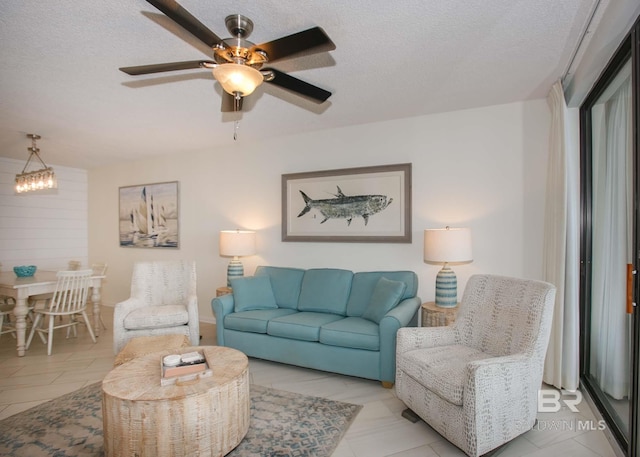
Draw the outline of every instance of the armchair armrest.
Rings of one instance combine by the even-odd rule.
[[[113,334],[114,354],[118,353],[124,344],[125,338],[124,320],[127,315],[134,310],[144,306],[146,304],[141,300],[134,298],[130,298],[122,302],[117,303],[114,308],[113,325]]]
[[[114,328],[123,327],[123,323],[126,316],[131,312],[146,305],[143,301],[136,298],[130,298],[122,302],[116,303],[114,310]],[[120,325],[115,326],[116,323]]]
[[[463,398],[463,406],[466,418],[475,422],[475,426],[468,428],[476,431],[475,441],[479,455],[488,452],[502,443],[516,437],[532,428],[537,414],[537,398],[542,376],[535,376],[536,371],[535,364],[530,355],[522,353],[518,354],[473,361],[467,365],[467,378]],[[485,421],[485,417],[491,417],[493,421]]]
[[[216,321],[216,331],[217,345],[224,346],[224,317],[234,311],[234,299],[232,294],[228,294],[212,299],[211,305]]]
[[[187,296],[187,301],[186,306],[188,314],[189,324],[189,331],[191,344],[194,346],[198,346],[200,344],[199,323],[199,318],[198,303],[197,294]]]
[[[457,330],[452,326],[441,327],[423,327],[411,328],[407,327],[399,329],[397,337],[397,348],[396,350],[398,354],[416,349],[443,346],[457,344],[459,339]]]

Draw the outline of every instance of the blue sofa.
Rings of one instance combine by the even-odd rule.
[[[304,269],[267,266],[258,266],[254,276],[233,279],[231,284],[234,293],[214,298],[211,303],[216,319],[218,345],[235,348],[252,357],[337,373],[382,381],[384,387],[391,387],[395,381],[396,332],[400,327],[417,325],[417,316],[421,301],[417,296],[418,280],[415,272],[403,271],[354,272],[341,269]]]

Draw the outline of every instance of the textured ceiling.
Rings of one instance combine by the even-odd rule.
[[[265,83],[245,100],[237,141],[246,142],[303,132],[545,97],[554,81],[564,75],[597,0],[345,0],[318,1],[280,0],[179,0],[181,5],[222,38],[227,36],[223,18],[236,12],[250,17],[256,26],[249,40],[259,43],[321,25],[337,46],[335,51],[278,62],[272,66],[334,93],[327,102],[319,106]],[[122,66],[211,58],[211,51],[144,0],[13,0],[0,2],[0,156],[26,160],[29,141],[24,134],[32,132],[42,135],[39,145],[46,163],[85,168],[160,154],[221,149],[233,142],[235,113],[220,113],[220,88],[208,70],[192,70],[131,78],[117,69]]]

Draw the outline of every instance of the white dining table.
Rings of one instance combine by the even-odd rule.
[[[20,358],[25,355],[26,332],[26,317],[28,313],[28,298],[35,295],[53,293],[56,287],[57,281],[56,271],[45,271],[37,270],[34,276],[30,277],[17,277],[14,272],[10,271],[0,272],[0,295],[12,297],[17,301],[13,311],[16,319],[17,347],[17,354]],[[105,277],[104,275],[95,275],[91,277],[92,294],[90,298],[93,306],[94,328],[95,337],[99,336],[100,324],[100,303],[101,297],[100,293],[102,281]]]

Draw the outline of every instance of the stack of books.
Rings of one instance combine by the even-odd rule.
[[[203,353],[197,351],[181,354],[182,355],[175,354],[164,356],[161,361],[161,386],[173,385],[192,381],[196,381],[203,377],[211,376],[212,372]]]

